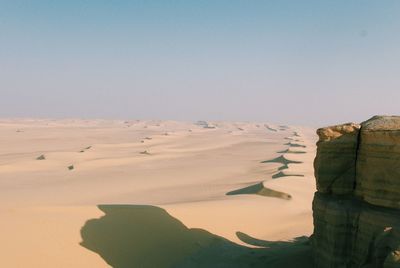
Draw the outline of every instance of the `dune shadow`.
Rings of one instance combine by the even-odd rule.
[[[258,240],[239,232],[237,234],[238,238],[245,242],[263,248],[252,248],[236,244],[222,237],[213,234],[203,229],[188,228],[178,220],[174,218],[163,209],[158,207],[145,205],[99,205],[99,209],[106,214],[100,218],[88,220],[81,230],[82,246],[98,254],[110,265],[117,268],[152,267],[156,268],[169,267],[312,267],[310,249],[306,238],[287,242],[279,241],[268,241]]]
[[[284,155],[280,155],[280,156],[273,159],[262,161],[259,163],[279,163],[284,165],[293,164],[298,164],[303,163],[302,161],[298,161],[292,160],[287,159]]]
[[[264,124],[264,127],[269,130],[275,132],[279,131],[278,130],[269,126],[266,124]]]
[[[290,200],[292,198],[289,194],[271,189],[264,186],[262,182],[242,188],[228,192],[226,195],[232,195],[251,194],[255,194],[268,197],[273,197],[282,199],[286,200]]]
[[[275,179],[283,177],[295,176],[296,177],[304,177],[304,175],[302,174],[288,174],[281,171],[277,173],[271,176],[273,177],[271,178]]]
[[[293,136],[297,137],[301,137],[301,136],[296,130],[294,133],[293,131]]]
[[[287,149],[285,150],[279,151],[276,153],[289,154],[304,154],[307,152],[303,151],[296,151],[291,149]]]
[[[306,146],[298,143],[288,142],[290,143],[286,143],[283,145],[286,145],[290,147],[295,147],[306,148]]]

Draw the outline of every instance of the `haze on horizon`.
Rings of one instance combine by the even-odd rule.
[[[321,125],[350,121],[361,121],[375,114],[399,114],[400,86],[400,1],[375,1],[235,1],[212,1],[0,1],[0,117],[28,117],[137,118],[187,120],[231,120],[266,121],[292,124]]]

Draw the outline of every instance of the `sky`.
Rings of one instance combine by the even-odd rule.
[[[400,114],[400,1],[394,0],[317,0],[302,1],[272,0],[215,0],[105,1],[101,0],[85,1],[0,1],[0,117],[141,119],[253,121],[318,126],[352,121],[360,122],[376,114]]]

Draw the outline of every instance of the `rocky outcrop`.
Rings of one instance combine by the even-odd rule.
[[[317,190],[322,193],[343,194],[348,194],[353,192],[355,180],[356,166],[356,153],[358,145],[358,140],[360,125],[351,123],[341,125],[318,129],[317,132],[319,139],[317,143],[317,155],[314,162],[315,174],[317,181]]]
[[[317,155],[314,162],[317,190],[313,203],[314,233],[311,240],[316,267],[400,267],[400,117],[392,116],[376,116],[360,125],[352,123],[318,129],[319,140],[317,146]]]
[[[361,132],[359,149],[357,156],[357,185],[354,192],[361,198],[367,202],[375,205],[400,209],[400,117],[375,117],[363,123]]]

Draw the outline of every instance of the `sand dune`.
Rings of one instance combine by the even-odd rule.
[[[284,144],[287,145],[290,147],[297,147],[306,148],[306,145],[298,143],[299,142],[291,142]]]
[[[288,158],[283,155],[282,155],[278,157],[270,160],[266,160],[261,162],[262,163],[279,163],[285,165],[291,164],[294,163],[302,163],[301,161],[297,161],[288,159]]]
[[[290,267],[299,262],[308,262],[307,244],[294,238],[310,235],[312,231],[311,200],[315,189],[312,165],[315,147],[314,130],[300,127],[285,126],[283,131],[273,131],[262,123],[244,122],[206,122],[211,128],[201,124],[167,121],[123,120],[119,121],[70,119],[66,120],[35,119],[15,120],[0,120],[0,234],[2,238],[0,258],[3,267],[145,267],[192,267],[261,267],[267,264],[271,267]],[[289,136],[296,136],[298,148],[286,143]],[[286,175],[274,179],[281,172]],[[287,253],[293,257],[289,261]]]
[[[292,198],[291,197],[290,195],[286,193],[267,188],[262,184],[264,183],[259,183],[245,187],[244,188],[228,192],[227,195],[231,195],[250,194],[256,194],[269,197],[275,197],[288,200]]]
[[[295,150],[294,150],[290,148],[286,149],[282,151],[277,152],[279,153],[284,154],[290,154],[288,153],[297,154],[301,154],[306,153],[305,151]]]
[[[277,173],[272,176],[273,179],[280,178],[280,177],[295,176],[300,177],[304,177],[304,174],[300,174],[285,172],[286,171],[281,171]]]

